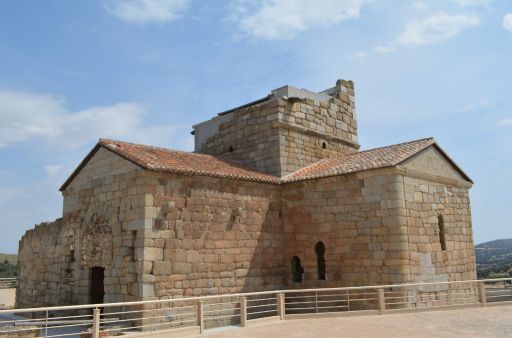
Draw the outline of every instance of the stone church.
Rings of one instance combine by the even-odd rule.
[[[106,139],[101,139],[61,187],[63,198],[63,216],[54,222],[41,224],[26,232],[19,244],[17,307],[146,300],[169,297],[218,294],[292,288],[327,287],[475,279],[476,275],[469,195],[472,181],[432,138],[361,151],[358,141],[353,82],[338,79],[335,86],[319,93],[287,86],[273,90],[264,98],[227,111],[194,126],[195,152],[185,152]]]

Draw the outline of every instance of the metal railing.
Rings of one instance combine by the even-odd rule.
[[[0,289],[3,289],[16,288],[17,282],[17,278],[13,277],[15,278],[0,278]]]
[[[87,305],[66,306],[7,310],[0,311],[0,334],[24,334],[31,330],[40,337],[100,337],[125,333],[144,335],[149,332],[169,330],[188,330],[198,333],[210,328],[234,325],[244,327],[250,323],[267,319],[281,320],[301,316],[313,316],[325,314],[366,313],[382,314],[407,310],[463,306],[486,306],[490,303],[512,303],[512,278],[498,279],[368,286],[271,291],[145,301]]]

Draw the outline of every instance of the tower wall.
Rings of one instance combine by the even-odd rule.
[[[358,151],[356,114],[353,83],[350,81],[338,80],[336,86],[320,93],[316,93],[287,86],[273,90],[271,95],[266,99],[249,106],[242,107],[195,126],[196,150],[198,152],[224,156],[256,170],[281,177],[324,158],[339,156]]]

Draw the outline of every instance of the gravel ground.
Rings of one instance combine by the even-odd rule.
[[[512,337],[512,305],[481,308],[465,308],[408,313],[350,317],[337,317],[279,321],[243,328],[230,328],[222,330],[207,331],[202,335],[196,337],[250,337],[279,338],[300,337],[423,337]]]

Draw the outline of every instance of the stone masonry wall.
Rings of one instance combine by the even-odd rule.
[[[402,182],[400,175],[383,173],[377,176],[359,174],[331,177],[284,185],[282,194],[286,241],[285,260],[287,266],[286,277],[289,287],[327,287],[400,283],[407,277],[403,268],[408,262],[407,240],[405,227],[401,227],[399,217],[405,214],[405,207]],[[326,281],[318,280],[315,246],[320,240],[325,246]],[[298,255],[304,269],[302,284],[292,283],[291,270],[291,258]]]
[[[73,259],[69,248],[73,245],[72,233],[66,230],[61,219],[54,222],[36,225],[34,229],[27,231],[20,241],[18,256],[18,288],[16,294],[16,308],[58,305],[71,303],[73,282],[70,276]]]
[[[239,162],[251,168],[270,174],[278,175],[279,171],[279,139],[277,131],[271,126],[278,118],[278,112],[283,112],[284,108],[285,102],[281,100],[272,100],[258,105],[252,106],[238,110],[232,113],[232,118],[228,121],[220,125],[218,134],[209,138],[207,142],[199,147],[195,145],[199,152],[215,155],[221,155],[231,159],[235,159]]]
[[[324,158],[356,152],[359,147],[357,140],[357,127],[353,83],[346,81],[338,81],[335,96],[331,98],[329,102],[317,102],[308,99],[303,102],[291,103],[282,99],[275,99],[256,105],[240,109],[232,113],[232,117],[220,125],[218,134],[209,138],[205,144],[195,146],[201,152],[216,155],[221,155],[239,162],[254,169],[281,177]]]
[[[138,273],[143,267],[135,261],[135,246],[142,236],[139,219],[143,219],[145,200],[140,198],[137,181],[142,172],[137,166],[101,147],[63,192],[64,198],[63,218],[55,223],[43,224],[27,232],[20,242],[18,275],[20,280],[20,286],[17,294],[19,307],[30,307],[47,305],[90,304],[90,283],[92,267],[105,267],[105,277],[104,282],[105,292],[104,301],[109,302],[138,300],[140,295]]]
[[[311,100],[301,103],[287,104],[283,113],[278,115],[278,122],[272,126],[279,128],[280,159],[280,176],[284,176],[324,158],[334,157],[355,152],[359,149],[357,134],[357,125],[353,82],[347,81],[338,81],[335,96],[331,98],[329,102],[320,102],[316,103]]]
[[[411,261],[410,271],[411,277],[408,281],[415,282],[469,280],[476,279],[476,269],[468,189],[464,187],[456,187],[446,184],[409,177],[404,177],[405,193],[407,212],[406,217],[408,238]],[[446,250],[442,250],[440,241],[439,216],[444,220]]]
[[[328,177],[280,185],[206,176],[148,172],[101,147],[63,192],[64,198],[63,220],[38,226],[27,232],[20,242],[18,307],[90,303],[91,267],[105,267],[105,301],[109,302],[294,288],[387,284],[410,282],[472,279],[476,277],[468,192],[471,184],[462,180],[459,173],[449,172],[439,153],[425,152],[403,167]],[[315,245],[321,241],[325,246],[326,280],[319,280]],[[302,283],[292,283],[291,261],[294,256],[298,257],[304,270]],[[445,225],[446,251],[441,250],[438,221],[441,214]]]
[[[283,287],[283,277],[282,250],[283,244],[282,223],[279,217],[279,186],[268,184],[202,176],[149,175],[145,178],[146,186],[146,219],[152,219],[153,226],[145,231],[144,248],[137,247],[137,256],[144,260],[143,290],[145,299],[167,297],[218,294],[278,289]]]
[[[406,217],[409,247],[411,254],[411,282],[419,281],[428,282],[463,280],[476,279],[476,270],[469,198],[469,189],[471,185],[446,159],[438,149],[431,147],[401,165],[407,174],[404,178],[405,196],[407,211]],[[442,251],[439,225],[440,221],[444,224],[444,237],[447,249]]]
[[[145,202],[139,193],[140,187],[138,180],[144,172],[138,166],[101,147],[94,156],[80,172],[63,192],[64,198],[63,222],[75,233],[75,263],[73,297],[73,302],[81,304],[90,302],[90,283],[92,267],[101,267],[105,268],[104,274],[105,302],[128,301],[140,299],[140,291],[138,282],[140,265],[138,265],[135,256],[135,243],[143,234],[138,232],[139,220],[143,219]]]
[[[284,185],[282,194],[286,244],[284,259],[289,268],[285,271],[288,285],[294,287],[322,287],[384,284],[414,282],[432,282],[476,279],[476,270],[467,183],[460,183],[466,187],[456,186],[456,182],[444,183],[404,176],[398,172],[379,175],[369,173],[326,178]],[[324,242],[327,280],[323,281],[318,280],[315,246],[319,241]],[[291,282],[291,258],[298,255],[304,269],[303,282],[299,285]],[[444,218],[446,250],[441,250],[438,221],[439,214]]]

